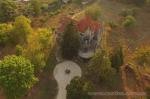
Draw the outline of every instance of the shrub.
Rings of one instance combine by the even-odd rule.
[[[126,16],[122,24],[123,24],[123,26],[128,28],[131,27],[135,26],[136,22],[136,19],[132,16],[128,15],[130,16]]]
[[[67,88],[67,99],[92,99],[92,96],[88,95],[88,92],[92,91],[93,87],[92,83],[83,79],[83,78],[76,77],[76,79],[75,77],[67,87],[66,90]]]

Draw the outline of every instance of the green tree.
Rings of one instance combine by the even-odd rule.
[[[120,45],[118,48],[117,46],[114,50],[112,55],[111,56],[111,66],[114,67],[118,72],[120,68],[120,66],[122,66],[124,62],[123,59],[124,58],[123,55],[122,47]]]
[[[11,55],[13,56],[5,56],[3,60],[1,61],[0,62],[0,84],[8,98],[9,99],[17,99],[26,93],[28,89],[29,89],[34,85],[37,80],[37,79],[34,75],[34,70],[33,66],[34,67],[29,60],[24,58],[25,57],[19,56]]]
[[[111,63],[107,53],[106,51],[101,49],[102,50],[98,50],[95,55],[92,59],[88,67],[87,75],[92,81],[96,83],[103,82],[107,84],[108,82],[108,85],[110,81],[112,84],[113,78],[114,77],[116,73],[115,68],[114,70],[111,66]]]
[[[10,33],[12,30],[12,25],[8,24],[0,24],[0,45],[5,45],[9,42],[10,38]]]
[[[12,41],[16,44],[17,43],[22,43],[20,44],[25,43],[27,42],[27,38],[28,34],[30,34],[32,32],[32,28],[30,24],[31,24],[31,23],[30,19],[29,19],[24,16],[20,16],[16,17],[14,24],[14,27],[12,32],[13,32],[11,36]]]
[[[99,20],[101,15],[101,10],[99,5],[97,4],[95,4],[91,6],[86,9],[85,13],[86,15],[91,17],[91,18],[95,20]]]
[[[17,8],[17,4],[12,0],[0,0],[0,22],[6,22],[11,21],[16,17],[18,13]]]
[[[39,0],[31,0],[31,5],[30,5],[32,12],[34,16],[38,16],[41,12],[41,2],[40,4]]]
[[[92,99],[92,98],[89,94],[88,96],[88,92],[89,92],[93,90],[93,86],[91,82],[87,81],[82,78],[76,77],[76,79],[75,77],[67,87],[67,99]]]
[[[79,48],[80,48],[80,39],[78,31],[77,33],[76,27],[73,22],[71,22],[67,25],[62,37],[62,40],[61,45],[60,43],[63,58],[67,59],[71,59],[76,56],[77,56]]]

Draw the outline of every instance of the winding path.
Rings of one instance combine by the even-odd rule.
[[[58,93],[56,99],[66,99],[66,93],[67,95],[66,87],[70,82],[73,78],[79,76],[77,77],[81,77],[81,68],[75,63],[71,61],[65,61],[61,63],[60,63],[57,65],[56,66],[53,73],[58,85]],[[71,71],[68,73],[66,73],[66,69],[67,70]]]

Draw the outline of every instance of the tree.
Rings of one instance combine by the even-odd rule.
[[[122,24],[123,24],[124,27],[129,28],[135,26],[136,20],[133,16],[129,15],[127,16],[126,16]]]
[[[12,25],[10,24],[0,24],[0,45],[5,45],[9,42],[10,38],[10,33],[12,30]]]
[[[80,48],[80,39],[79,34],[76,29],[76,27],[73,22],[70,22],[66,27],[66,28],[63,34],[61,44],[60,43],[62,53],[62,57],[66,59],[71,59],[76,56],[77,56],[79,48]]]
[[[120,46],[118,47],[116,47],[113,52],[114,52],[111,56],[111,66],[114,67],[118,72],[120,68],[120,66],[122,66],[124,62],[123,59],[123,54],[122,47]]]
[[[24,16],[20,16],[16,17],[14,24],[13,32],[11,36],[13,42],[16,43],[22,43],[20,44],[25,43],[27,42],[27,38],[28,34],[30,34],[32,32],[32,28],[30,24],[31,24],[31,23],[30,19],[29,19]]]
[[[110,81],[112,84],[113,78],[114,77],[116,73],[115,68],[114,70],[111,66],[111,63],[107,53],[105,50],[101,49],[102,50],[98,50],[95,55],[91,60],[90,65],[89,63],[87,74],[88,78],[89,78],[94,82],[96,83],[103,82],[107,84],[108,82],[108,85]]]
[[[46,29],[42,28],[44,29],[38,29],[35,33],[31,33],[28,37],[27,45],[23,50],[22,55],[26,57],[31,60],[31,61],[35,66],[35,70],[38,71],[42,69],[46,66],[46,62],[49,54],[50,53],[52,48],[53,48],[54,42],[53,43],[54,38],[53,40],[54,37],[52,33],[52,30],[50,29]]]
[[[19,56],[11,55],[13,56],[5,56],[3,60],[1,61],[0,62],[0,84],[8,98],[9,99],[17,99],[26,93],[26,91],[34,85],[37,80],[37,79],[34,75],[34,70],[33,66],[34,67],[29,60],[24,58],[25,57]]]
[[[95,4],[91,6],[86,9],[85,13],[86,15],[91,17],[91,18],[95,20],[99,20],[101,15],[101,11],[99,5]]]
[[[34,16],[38,16],[41,12],[41,2],[40,4],[39,0],[31,0],[30,4],[31,2],[31,5],[30,6],[32,10],[32,12]]]
[[[92,91],[93,87],[92,83],[91,83],[88,81],[83,80],[83,78],[76,77],[76,79],[75,77],[67,87],[66,90],[67,88],[67,99],[92,99],[92,98],[89,94],[88,96],[88,92]]]
[[[18,13],[17,8],[17,4],[12,0],[0,0],[0,22],[6,22],[11,21],[16,17]]]

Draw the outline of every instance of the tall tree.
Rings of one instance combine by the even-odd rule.
[[[33,86],[37,80],[37,79],[34,75],[34,70],[33,66],[34,67],[29,60],[24,58],[25,57],[20,56],[16,56],[12,55],[13,56],[5,56],[3,60],[1,61],[0,62],[0,84],[8,98],[9,99],[17,99],[19,98],[26,93],[27,90]]]
[[[77,32],[76,27],[73,22],[71,22],[67,25],[62,37],[62,41],[60,47],[61,45],[61,49],[63,58],[70,59],[71,59],[76,56],[77,56],[79,48],[80,48],[80,39],[78,31]]]
[[[17,11],[17,4],[12,0],[0,0],[0,22],[6,22],[11,21],[16,17],[18,12]]]

